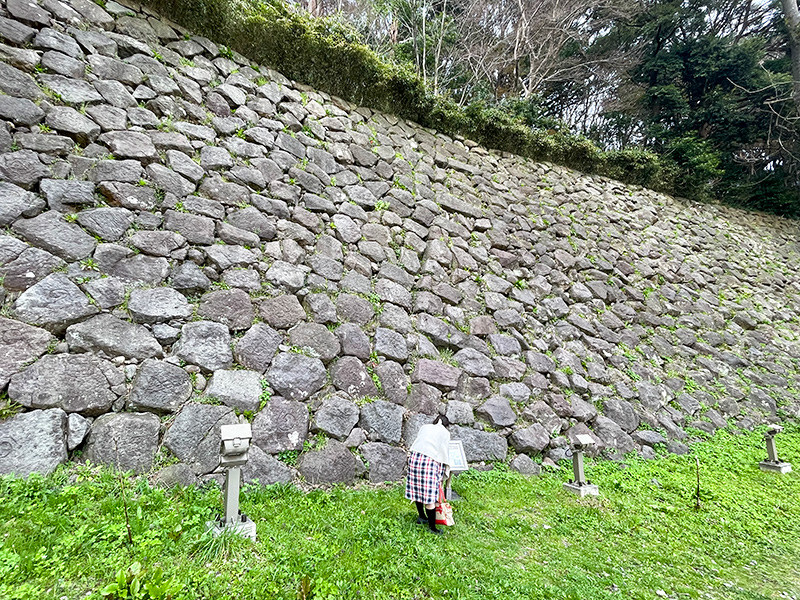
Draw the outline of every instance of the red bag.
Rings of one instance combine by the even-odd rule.
[[[439,500],[436,505],[436,525],[451,526],[454,526],[453,510],[450,504],[445,499],[443,488],[440,483],[439,490]]]

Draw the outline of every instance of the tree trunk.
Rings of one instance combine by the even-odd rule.
[[[441,60],[441,52],[443,40],[445,34],[444,29],[447,6],[447,0],[444,0],[441,16],[441,21],[439,27],[437,45],[434,62],[434,84],[433,82],[434,93],[439,93],[439,71]]]
[[[793,84],[793,98],[797,109],[800,113],[800,11],[798,8],[797,0],[781,0],[785,20],[788,32],[791,61]]]

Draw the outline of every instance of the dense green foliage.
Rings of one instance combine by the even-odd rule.
[[[501,107],[473,103],[465,109],[446,96],[432,94],[410,67],[385,61],[360,41],[357,32],[335,19],[311,17],[277,0],[144,0],[145,4],[193,31],[227,45],[252,61],[270,66],[290,78],[355,103],[388,112],[451,135],[463,135],[492,148],[539,160],[547,160],[589,172],[605,175],[666,192],[677,192],[674,186],[676,169],[672,163],[646,151],[622,152],[604,152],[588,139],[549,129],[532,129],[529,123]]]
[[[588,475],[601,489],[601,497],[579,500],[562,489],[567,469],[528,479],[499,467],[490,472],[470,471],[453,482],[463,499],[455,503],[457,525],[438,538],[415,523],[415,512],[398,487],[302,491],[290,486],[252,487],[245,491],[241,507],[258,523],[258,543],[233,538],[212,538],[204,533],[206,521],[220,508],[220,491],[214,487],[164,490],[150,488],[145,479],[118,476],[104,469],[75,465],[45,478],[0,479],[0,597],[7,599],[148,598],[317,598],[459,598],[464,599],[603,598],[718,598],[747,600],[797,597],[800,583],[800,476],[762,473],[755,464],[765,456],[760,432],[739,435],[724,433],[694,446],[694,456],[668,456],[652,461],[589,463]],[[793,426],[777,440],[783,458],[800,466],[800,428]],[[695,455],[700,458],[700,509],[696,509]],[[132,544],[128,535],[123,498],[127,506]]]
[[[619,144],[619,132],[603,130],[604,124],[624,122],[637,129],[636,144],[674,161],[679,167],[677,189],[704,190],[730,203],[795,216],[800,215],[800,205],[796,153],[800,140],[793,118],[796,108],[789,97],[789,59],[781,49],[786,44],[777,11],[767,12],[760,18],[753,17],[751,28],[731,17],[726,22],[718,17],[728,8],[728,0],[705,0],[691,5],[675,0],[661,0],[648,4],[632,23],[619,22],[601,43],[615,47],[638,48],[642,56],[627,74],[639,95],[617,112],[607,115],[590,135],[601,144]]]

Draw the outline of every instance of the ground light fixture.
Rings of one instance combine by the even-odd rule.
[[[225,480],[223,493],[224,499],[224,515],[208,524],[214,535],[219,535],[228,532],[245,537],[256,540],[256,524],[239,510],[239,499],[241,479],[241,467],[247,462],[252,432],[250,423],[226,425],[221,426],[220,466],[225,469]]]
[[[764,435],[768,455],[766,460],[759,463],[761,471],[776,472],[783,474],[791,472],[792,468],[790,463],[781,461],[778,456],[775,440],[776,434],[783,432],[783,427],[779,425],[774,424],[769,426]]]
[[[572,448],[573,471],[574,479],[564,484],[564,488],[581,497],[589,495],[595,496],[599,495],[599,487],[587,480],[585,476],[583,459],[585,450],[594,446],[595,442],[591,436],[584,434],[578,434]]]

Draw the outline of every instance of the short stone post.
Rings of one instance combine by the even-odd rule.
[[[228,531],[256,541],[256,524],[239,511],[239,500],[241,477],[241,468],[248,460],[249,445],[252,437],[252,432],[250,423],[245,424],[223,425],[221,429],[220,466],[226,468],[226,475],[224,487],[224,512],[223,518],[208,524],[214,535],[219,535]]]
[[[779,425],[771,425],[764,434],[768,455],[767,460],[760,462],[759,466],[762,471],[773,472],[777,472],[783,474],[791,472],[792,468],[790,463],[781,461],[778,456],[775,440],[775,436],[779,433],[783,431],[783,427]]]
[[[590,495],[599,496],[599,488],[586,479],[584,469],[583,457],[585,449],[594,446],[594,441],[591,436],[584,434],[579,434],[573,446],[572,452],[573,466],[573,474],[574,478],[567,483],[564,483],[564,488],[574,493],[580,497]]]

